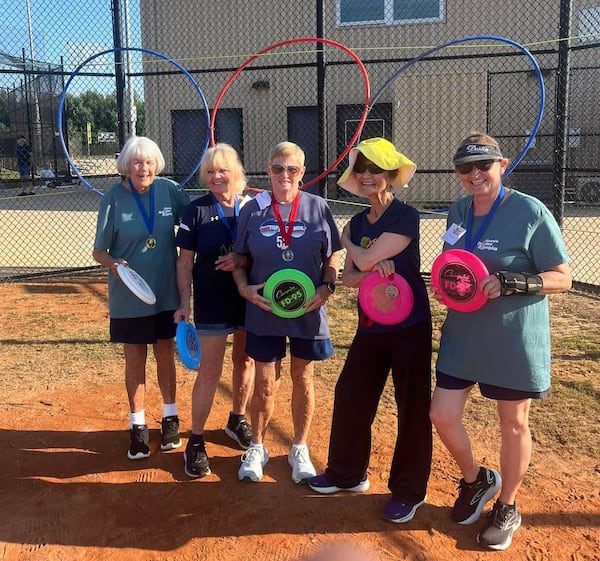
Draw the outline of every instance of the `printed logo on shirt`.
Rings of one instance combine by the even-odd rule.
[[[173,216],[172,207],[164,207],[163,209],[158,211],[158,214],[162,215],[164,217]]]
[[[271,237],[275,235],[280,233],[279,225],[278,225],[276,220],[271,220],[266,221],[262,223],[259,229],[261,234],[265,237]],[[307,227],[305,223],[301,221],[295,221],[292,232],[292,238],[298,238],[303,237],[307,229]],[[284,222],[286,230],[288,228],[289,222]]]
[[[498,251],[498,249],[497,245],[500,241],[497,239],[488,239],[480,241],[477,244],[477,249],[484,251]]]
[[[360,241],[360,247],[364,249],[369,249],[375,242],[377,238],[373,239],[367,236],[363,236]]]

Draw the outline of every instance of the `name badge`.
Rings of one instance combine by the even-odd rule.
[[[442,240],[451,245],[453,245],[466,233],[466,229],[460,225],[453,223],[445,233],[442,237]]]

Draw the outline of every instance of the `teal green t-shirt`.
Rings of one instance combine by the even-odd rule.
[[[179,224],[185,208],[190,202],[187,194],[179,184],[168,179],[156,177],[151,191],[154,198],[154,222],[151,235],[156,241],[156,247],[148,249],[145,242],[149,236],[148,228],[131,192],[120,183],[115,185],[105,194],[100,203],[94,248],[107,250],[112,257],[125,259],[133,269],[143,277],[155,293],[157,299],[155,305],[149,305],[142,302],[118,279],[110,271],[108,275],[109,303],[109,313],[111,318],[127,318],[151,316],[163,311],[174,310],[179,306],[175,266],[177,255],[175,240],[175,225]],[[140,199],[148,216],[150,212],[150,192],[140,194]]]
[[[515,295],[489,300],[478,310],[467,313],[449,309],[443,326],[436,369],[450,376],[512,389],[535,392],[546,391],[550,386],[550,336],[548,302],[545,296],[526,296]],[[484,263],[491,274],[501,270],[517,272],[539,273],[569,261],[560,230],[549,210],[538,199],[513,190],[500,206],[473,251]],[[449,211],[447,225],[455,223],[465,225],[471,197],[466,197],[456,202]],[[444,249],[464,249],[464,236],[453,246],[444,244]],[[484,217],[475,217],[472,230],[476,233]]]

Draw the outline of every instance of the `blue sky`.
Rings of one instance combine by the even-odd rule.
[[[59,65],[62,56],[69,70],[99,50],[113,48],[111,0],[105,0],[30,0],[31,24],[34,40],[34,53],[37,60]],[[2,17],[0,24],[0,51],[20,58],[24,47],[27,57],[30,53],[26,0],[0,0],[0,13]],[[140,47],[139,14],[139,0],[129,0],[129,11],[131,26],[131,46]],[[0,87],[19,80],[18,75],[8,76],[0,75]]]

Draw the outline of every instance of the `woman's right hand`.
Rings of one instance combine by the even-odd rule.
[[[255,285],[247,285],[239,289],[239,293],[243,298],[265,311],[272,312],[271,303],[270,301],[259,294],[259,290],[264,287],[265,283]]]

